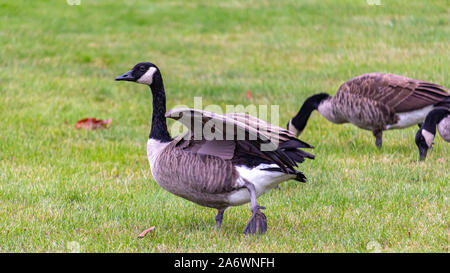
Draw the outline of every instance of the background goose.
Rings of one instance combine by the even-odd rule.
[[[436,131],[437,126],[440,135],[446,142],[450,142],[450,105],[448,107],[438,107],[431,111],[427,116],[424,122],[421,127],[416,134],[415,141],[418,147],[419,151],[420,160],[424,160],[426,158],[427,152],[432,146]],[[450,99],[448,103],[450,104]]]
[[[442,101],[450,97],[448,89],[436,84],[412,79],[398,75],[378,73],[369,73],[354,78],[341,85],[336,95],[332,96],[322,93],[311,96],[306,100],[296,116],[291,119],[288,124],[288,129],[297,135],[301,134],[306,125],[312,111],[316,110],[328,120],[338,124],[350,122],[360,128],[372,131],[376,139],[376,147],[382,147],[382,134],[384,130],[405,128],[415,124],[421,124],[429,112]]]
[[[252,215],[243,233],[264,233],[267,228],[266,217],[255,199],[284,181],[292,179],[304,182],[305,176],[293,168],[306,159],[315,157],[299,149],[313,147],[297,139],[295,135],[284,129],[269,124],[254,117],[238,113],[223,115],[192,109],[175,109],[166,113],[166,100],[162,77],[159,69],[153,63],[138,63],[128,72],[115,79],[121,81],[132,81],[150,86],[153,98],[153,112],[151,129],[147,146],[147,152],[152,174],[157,183],[167,191],[203,206],[217,209],[216,223],[217,227],[221,226],[224,211],[229,207],[251,202]],[[167,131],[166,117],[178,120],[188,127],[189,131],[173,139]],[[203,131],[210,128],[216,137],[211,139],[196,134]],[[246,135],[245,139],[239,138]]]

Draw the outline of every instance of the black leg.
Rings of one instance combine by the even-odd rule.
[[[248,182],[245,186],[248,190],[250,194],[252,216],[248,222],[244,230],[244,234],[254,234],[258,232],[258,233],[262,234],[266,232],[267,230],[267,223],[266,216],[261,211],[261,209],[265,209],[265,207],[260,206],[257,204],[256,195],[256,191],[254,185]]]
[[[224,211],[227,209],[225,208],[223,209],[218,209],[218,213],[215,218],[216,222],[216,228],[220,228],[220,227],[222,223]]]
[[[378,148],[381,148],[382,144],[382,137],[383,131],[381,130],[373,130],[372,132],[376,139],[375,143]]]

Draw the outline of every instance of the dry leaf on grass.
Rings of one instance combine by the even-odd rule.
[[[251,101],[253,101],[253,98],[252,93],[249,89],[247,92],[247,99]]]
[[[112,119],[104,120],[93,118],[87,118],[80,120],[75,124],[75,128],[78,129],[83,129],[92,130],[104,128],[108,128],[108,126],[112,123]]]
[[[138,235],[138,237],[139,239],[144,238],[147,234],[149,232],[154,229],[155,229],[155,226],[153,226],[145,230],[141,233]]]

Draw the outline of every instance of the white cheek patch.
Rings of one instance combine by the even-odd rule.
[[[428,147],[431,148],[432,146],[433,141],[434,139],[434,135],[428,131],[424,129],[422,130],[422,134]]]
[[[158,70],[154,67],[150,67],[146,73],[139,78],[136,82],[139,83],[144,84],[151,85],[153,80],[153,77],[154,73]]]

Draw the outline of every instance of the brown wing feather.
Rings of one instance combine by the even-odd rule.
[[[299,150],[299,148],[311,148],[313,147],[299,140],[291,133],[285,129],[275,126],[251,116],[243,114],[234,114],[220,115],[209,112],[192,109],[174,109],[166,113],[166,117],[169,117],[178,120],[188,127],[189,131],[182,140],[177,143],[177,146],[187,151],[194,153],[214,156],[226,160],[233,159],[234,155],[238,154],[241,156],[246,154],[279,165],[283,171],[291,173],[297,164],[304,161],[304,158],[315,158],[312,154]],[[200,137],[194,134],[196,130],[195,125],[201,122],[201,129],[205,128],[207,124],[214,134],[215,139],[205,139],[209,136]],[[283,145],[289,141],[289,146]],[[274,149],[264,149],[272,147]]]
[[[223,140],[195,140],[191,139],[189,140],[181,139],[177,144],[177,146],[185,150],[190,152],[195,153],[202,155],[213,155],[221,158],[225,160],[229,160],[233,158],[234,153],[236,145],[235,141]]]
[[[337,96],[342,92],[367,98],[381,103],[388,106],[396,112],[406,112],[420,109],[429,105],[437,104],[450,96],[448,89],[439,85],[433,83],[425,82],[393,74],[373,73],[369,73],[354,78],[344,83],[339,89]]]
[[[413,93],[404,100],[399,104],[397,105],[396,110],[398,112],[405,112],[414,110],[422,108],[427,106],[436,104],[444,100],[449,97],[450,97],[450,93],[448,93],[446,88],[433,83],[419,81],[418,86],[414,89]]]

